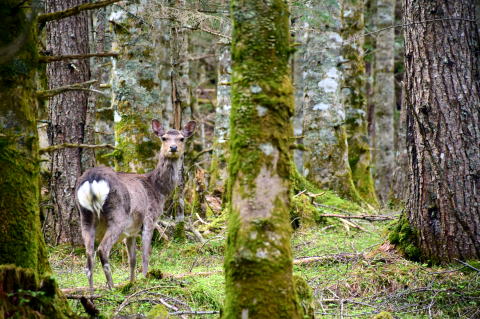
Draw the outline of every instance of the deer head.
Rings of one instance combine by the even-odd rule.
[[[166,131],[164,129],[158,120],[154,119],[152,122],[152,128],[155,134],[160,138],[161,138],[162,144],[160,151],[160,157],[164,158],[173,159],[181,158],[183,156],[185,149],[185,139],[186,139],[193,135],[196,125],[196,121],[189,121],[184,127],[181,131],[176,130],[172,130]]]

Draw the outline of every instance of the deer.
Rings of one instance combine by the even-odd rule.
[[[155,135],[161,139],[161,147],[158,156],[158,162],[155,169],[149,173],[143,174],[116,172],[108,167],[95,167],[84,172],[77,181],[76,192],[76,202],[80,215],[81,232],[87,255],[86,272],[91,290],[93,291],[93,271],[95,256],[95,239],[99,242],[97,251],[100,259],[109,289],[114,288],[109,261],[109,254],[114,244],[123,239],[127,249],[130,272],[130,282],[135,282],[136,252],[136,237],[141,235],[142,247],[142,275],[147,276],[152,237],[158,218],[162,215],[166,199],[170,197],[181,180],[181,173],[185,148],[185,140],[193,135],[196,125],[196,121],[190,121],[180,130],[165,130],[156,118],[152,123],[152,129]]]

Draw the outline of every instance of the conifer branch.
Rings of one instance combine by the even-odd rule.
[[[39,58],[39,62],[46,63],[57,61],[73,59],[81,59],[93,57],[110,57],[114,56],[114,57],[118,56],[118,53],[112,52],[104,52],[100,53],[78,54],[69,55],[51,56],[40,56]]]
[[[105,0],[100,2],[82,4],[62,11],[53,12],[51,13],[47,13],[39,15],[37,19],[40,26],[43,26],[47,22],[61,19],[75,15],[79,14],[80,12],[88,10],[92,10],[104,7],[122,0]]]

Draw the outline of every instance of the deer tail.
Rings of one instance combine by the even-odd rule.
[[[77,198],[80,205],[84,208],[96,214],[99,219],[104,204],[106,200],[110,190],[108,183],[104,180],[98,180],[100,181],[93,180],[92,182],[86,181],[78,188],[77,193]]]

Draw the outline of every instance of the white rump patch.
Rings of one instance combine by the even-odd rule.
[[[77,192],[77,198],[80,205],[86,209],[97,214],[98,218],[100,218],[100,213],[110,190],[108,183],[104,179],[99,181],[94,181],[91,183],[87,181],[82,184],[79,188]]]

